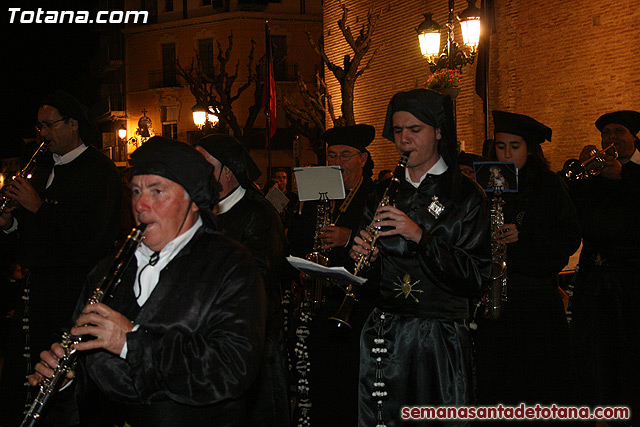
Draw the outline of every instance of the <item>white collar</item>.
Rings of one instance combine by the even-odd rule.
[[[444,160],[440,155],[438,160],[420,179],[417,183],[411,180],[408,168],[405,170],[405,174],[406,180],[410,183],[417,189],[428,174],[433,175],[440,175],[444,173],[448,168],[448,166]]]
[[[69,163],[74,160],[88,148],[84,143],[67,153],[61,156],[55,153],[53,155],[54,165],[61,165]]]
[[[221,200],[216,207],[215,212],[217,214],[223,214],[228,211],[244,197],[246,191],[243,187],[239,185],[234,191]]]
[[[637,149],[635,149],[634,152],[630,158],[629,161],[637,164],[640,164],[640,151]]]
[[[171,241],[160,251],[159,262],[165,265],[189,242],[196,232],[203,224],[202,219],[198,216],[197,220],[191,228]],[[154,251],[146,246],[143,242],[137,250],[136,255],[140,261],[145,261],[144,264],[148,263],[148,260],[154,252]]]

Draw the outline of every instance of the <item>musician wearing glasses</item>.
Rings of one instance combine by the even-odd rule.
[[[244,425],[247,407],[246,392],[258,372],[262,353],[266,307],[263,284],[251,254],[239,244],[215,231],[212,209],[215,202],[211,184],[212,167],[196,150],[184,143],[155,136],[132,153],[132,210],[137,224],[146,223],[144,239],[122,276],[110,302],[85,305],[100,279],[109,269],[112,259],[105,259],[92,271],[77,306],[72,334],[96,337],[74,345],[79,354],[77,368],[67,377],[75,377],[75,389],[81,425],[102,426],[178,426]],[[60,345],[54,344],[49,351],[43,352],[35,373],[28,378],[32,385],[51,375],[62,353]]]
[[[506,266],[507,300],[502,303],[499,319],[482,319],[482,309],[476,315],[479,323],[476,337],[477,351],[478,399],[481,404],[494,405],[504,403],[517,405],[522,402],[527,404],[576,403],[576,377],[572,363],[569,329],[558,284],[557,276],[580,245],[580,231],[576,214],[565,185],[561,178],[550,170],[541,145],[552,138],[552,129],[529,116],[497,110],[492,112],[494,127],[494,143],[490,156],[493,161],[514,162],[518,172],[518,193],[502,193],[503,225],[496,228],[492,239],[506,247]]]
[[[409,153],[405,172],[396,178],[400,179],[394,205],[379,206],[381,192],[370,197],[364,217],[365,223],[381,227],[373,257],[370,279],[362,288],[378,286],[380,291],[375,307],[361,333],[359,402],[359,426],[402,426],[401,408],[408,405],[459,406],[473,403],[472,352],[467,320],[469,315],[469,298],[478,295],[490,269],[489,216],[485,197],[480,187],[461,175],[458,165],[452,101],[449,97],[423,88],[395,94],[389,104],[382,135],[394,143],[399,153]],[[353,246],[353,259],[371,252],[371,234],[362,229]]]
[[[6,192],[11,201],[0,218],[0,239],[16,239],[19,264],[30,271],[27,280],[28,293],[13,319],[11,344],[2,372],[0,401],[3,415],[1,425],[18,425],[26,401],[24,379],[41,350],[48,348],[53,337],[59,336],[62,328],[67,325],[87,274],[97,261],[111,249],[119,233],[122,214],[122,184],[114,164],[104,155],[90,144],[97,142],[97,131],[90,121],[87,109],[76,99],[64,91],[57,91],[44,98],[38,110],[36,128],[47,152],[37,162],[31,179],[17,176]]]
[[[196,148],[214,168],[214,176],[218,184],[220,202],[213,208],[216,215],[216,224],[220,232],[246,246],[252,253],[265,283],[268,305],[265,344],[263,360],[258,379],[251,389],[248,397],[252,402],[248,410],[249,416],[246,425],[279,426],[289,424],[289,410],[287,372],[284,346],[281,283],[281,275],[285,265],[285,252],[286,240],[280,218],[273,206],[253,183],[260,176],[261,172],[246,149],[233,137],[226,135],[210,135],[198,141]]]
[[[336,313],[344,296],[344,291],[339,286],[322,286],[322,304],[319,311],[313,315],[308,342],[310,366],[311,419],[313,425],[352,426],[357,423],[357,403],[359,348],[359,336],[362,326],[372,307],[364,294],[352,314],[350,331],[344,335],[338,334],[333,323],[328,319]],[[330,201],[329,225],[325,225],[320,228],[321,251],[329,258],[329,265],[351,267],[353,263],[349,255],[349,240],[357,231],[367,197],[374,187],[372,180],[373,162],[366,148],[375,138],[375,130],[371,125],[359,124],[354,126],[335,127],[326,131],[322,136],[327,145],[327,165],[340,167],[346,193],[345,199]],[[313,251],[317,217],[318,202],[303,202],[301,215],[295,216],[288,234],[292,255],[304,257]]]
[[[600,174],[569,182],[572,196],[577,210],[583,235],[583,243],[572,301],[573,313],[572,323],[578,345],[577,349],[584,402],[593,405],[629,405],[632,413],[630,424],[636,425],[640,419],[640,341],[637,337],[640,329],[640,317],[637,312],[640,305],[640,201],[640,153],[637,147],[640,128],[640,112],[623,110],[601,115],[594,124],[600,133],[602,150],[613,145],[618,154],[616,159],[612,149],[602,154],[604,166]],[[584,160],[591,146],[584,149],[580,161]]]
[[[272,173],[272,179],[277,187],[289,200],[287,204],[280,213],[280,216],[285,232],[288,230],[292,219],[298,210],[299,202],[298,196],[295,192],[288,190],[288,176],[286,170],[282,168],[276,168]]]

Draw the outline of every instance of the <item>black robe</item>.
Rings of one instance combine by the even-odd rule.
[[[470,404],[472,400],[472,363],[471,344],[466,322],[469,306],[468,298],[477,296],[490,271],[489,217],[484,193],[475,183],[464,177],[454,186],[453,171],[449,169],[441,175],[427,175],[418,189],[403,179],[396,197],[396,207],[404,212],[423,229],[422,239],[417,243],[408,241],[400,236],[378,238],[380,278],[379,282],[380,294],[374,310],[362,331],[360,358],[359,426],[371,426],[382,420],[388,427],[400,425],[400,409],[406,405],[440,405],[453,406]],[[373,217],[380,195],[370,198],[365,217],[368,223]],[[437,218],[428,210],[434,203],[434,195],[445,208]],[[383,420],[376,419],[379,410]],[[381,399],[377,393],[387,393]],[[375,285],[368,282],[363,287]]]
[[[68,326],[75,305],[87,275],[97,262],[111,250],[120,231],[120,223],[122,216],[122,183],[113,162],[93,147],[89,147],[70,163],[55,166],[55,178],[48,188],[44,188],[51,170],[52,161],[41,163],[31,181],[43,200],[43,204],[35,215],[21,208],[16,213],[18,224],[18,241],[18,261],[22,267],[29,270],[28,314],[23,304],[19,306],[13,319],[11,344],[4,365],[0,398],[2,410],[13,413],[7,424],[16,424],[26,398],[23,385],[25,375],[31,373],[41,351],[49,348],[52,342],[59,340],[62,329]],[[32,362],[30,367],[25,366],[25,330],[22,324],[23,317],[29,319],[30,350]]]
[[[522,402],[531,405],[538,403],[576,403],[576,380],[569,336],[569,327],[558,288],[557,275],[580,245],[580,232],[576,213],[565,186],[557,174],[526,165],[519,172],[519,192],[503,194],[504,224],[516,224],[518,231],[518,241],[507,245],[507,300],[503,305],[500,318],[496,321],[479,318],[476,339],[476,360],[478,380],[478,403],[493,405],[500,403],[516,405]]]
[[[249,249],[253,256],[265,282],[268,305],[265,348],[262,364],[258,378],[249,393],[248,398],[250,403],[248,424],[267,427],[287,425],[289,417],[288,381],[284,343],[281,285],[281,275],[286,263],[284,255],[286,243],[282,224],[278,214],[270,202],[259,192],[249,189],[239,201],[227,211],[216,216],[217,229],[223,234],[241,243]]]
[[[122,425],[125,421],[136,426],[165,426],[188,425],[215,426],[244,426],[246,391],[254,380],[260,365],[265,328],[266,304],[263,284],[252,257],[242,246],[219,234],[200,228],[191,240],[161,272],[158,284],[142,307],[138,307],[132,291],[137,267],[135,260],[131,262],[113,298],[105,302],[132,320],[140,328],[127,334],[127,351],[126,360],[105,351],[87,352],[79,357],[77,393],[82,425]],[[106,260],[92,272],[76,310],[80,310],[109,265],[111,260]]]
[[[576,206],[583,232],[583,247],[576,276],[574,295],[572,300],[573,318],[572,324],[576,340],[583,401],[591,405],[623,405],[631,407],[633,418],[629,424],[637,425],[640,412],[640,317],[638,311],[640,298],[640,165],[628,161],[622,168],[622,178],[618,181],[609,180],[599,176],[584,182],[572,183],[571,194]]]
[[[311,400],[311,413],[312,425],[319,426],[352,427],[357,421],[358,366],[359,362],[359,338],[364,322],[373,308],[372,296],[363,294],[355,306],[350,319],[351,329],[345,333],[336,330],[333,322],[328,319],[338,311],[345,295],[343,288],[336,286],[325,286],[323,290],[323,303],[319,311],[312,316],[307,343],[309,349],[308,354],[310,365],[309,383]],[[302,213],[294,218],[288,234],[292,254],[303,258],[312,251],[316,225],[317,202],[308,201],[303,204]],[[374,186],[370,178],[364,178],[362,183],[345,212],[338,212],[343,200],[333,201],[332,219],[336,225],[351,230],[351,239],[356,235],[363,219],[363,211],[369,194],[373,191]],[[353,267],[353,261],[348,255],[351,245],[351,241],[344,247],[332,249],[326,252],[332,266]]]

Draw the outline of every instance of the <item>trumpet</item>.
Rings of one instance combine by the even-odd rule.
[[[613,150],[614,159],[618,157],[618,153],[613,143],[605,148],[599,151],[595,149],[591,150],[589,158],[582,162],[577,159],[570,159],[565,162],[563,168],[563,173],[566,178],[572,181],[587,179],[599,175],[604,167],[604,156],[609,150]]]
[[[341,305],[338,310],[330,319],[338,330],[350,329],[351,326],[349,322],[354,303],[357,301],[352,284],[349,284],[346,289],[346,294]],[[385,191],[374,213],[382,207],[389,205],[393,205],[395,194],[400,184],[400,179],[406,167],[410,152],[404,152],[396,167],[390,182]],[[370,225],[366,227],[366,231],[371,235],[371,250],[364,254],[359,254],[356,260],[356,266],[353,274],[357,276],[370,265],[372,254],[380,232],[382,231],[380,226],[376,225],[376,221],[372,221]]]
[[[17,174],[12,177],[12,181],[18,176],[24,177],[30,179],[32,174],[35,169],[37,165],[37,158],[39,154],[45,152],[47,147],[48,141],[44,140],[39,147],[34,153],[29,161],[21,171]],[[2,190],[2,198],[0,202],[0,215],[5,211],[12,199],[6,194],[8,187],[9,189],[10,184],[7,184]]]
[[[74,345],[82,341],[82,337],[74,336],[67,331],[63,333],[61,345],[66,355],[58,360],[58,366],[54,369],[53,376],[44,380],[36,397],[30,407],[22,422],[20,427],[32,427],[40,420],[43,411],[49,399],[58,389],[68,372],[72,370],[75,364],[77,355]],[[115,257],[107,273],[101,280],[89,298],[86,304],[94,304],[102,302],[107,298],[111,296],[120,282],[124,271],[133,257],[137,248],[144,238],[143,234],[147,224],[142,222],[132,230]]]

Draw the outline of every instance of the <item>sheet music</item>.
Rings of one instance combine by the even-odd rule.
[[[289,256],[285,259],[295,268],[309,275],[332,280],[343,283],[352,284],[356,284],[363,285],[368,279],[353,275],[343,267],[328,267],[297,257]]]
[[[300,201],[319,200],[321,193],[326,193],[329,200],[345,198],[345,190],[341,172],[339,166],[319,166],[315,167],[295,168],[294,170],[298,191],[298,196]]]
[[[265,198],[270,201],[275,208],[278,213],[281,213],[284,208],[286,207],[289,202],[289,198],[287,198],[285,194],[281,191],[279,189],[275,184],[269,191],[266,195]]]

